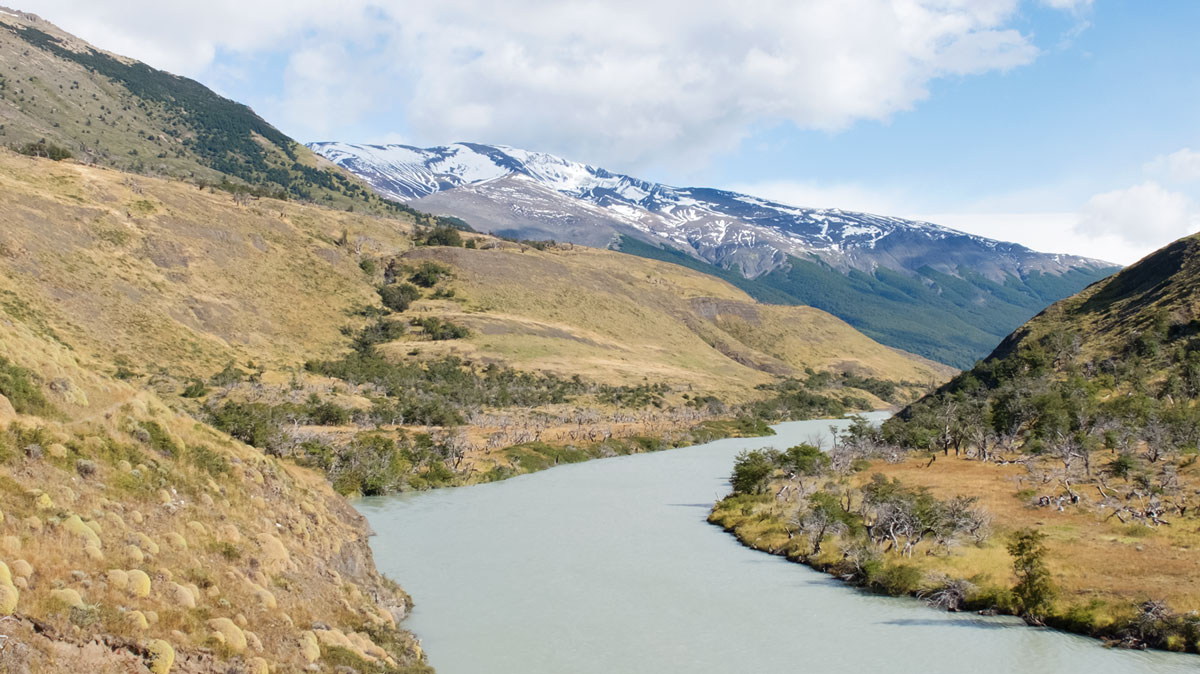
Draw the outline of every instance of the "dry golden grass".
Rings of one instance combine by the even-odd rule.
[[[15,618],[0,623],[0,631],[24,646],[5,651],[6,664],[29,671],[62,671],[88,661],[99,671],[142,671],[155,661],[145,649],[159,641],[170,645],[178,671],[213,670],[260,658],[291,672],[309,665],[299,646],[303,634],[319,621],[344,635],[361,655],[419,669],[419,648],[412,637],[394,626],[408,611],[408,598],[374,571],[364,522],[317,474],[267,457],[171,410],[153,394],[97,374],[93,362],[21,325],[0,323],[0,352],[39,373],[53,373],[60,393],[50,392],[55,411],[43,418],[16,414],[8,404],[0,405],[0,443],[0,560],[17,572]],[[215,635],[214,620],[237,624],[245,644]],[[174,447],[165,452],[140,430],[155,422]],[[376,636],[389,651],[380,656]]]
[[[254,361],[276,371],[297,370],[306,359],[330,356],[346,348],[341,328],[362,321],[349,315],[356,308],[379,303],[370,278],[357,266],[361,257],[383,259],[412,250],[404,261],[440,260],[454,267],[456,300],[423,300],[414,307],[419,314],[438,315],[469,325],[475,333],[469,340],[416,345],[427,356],[450,352],[614,384],[662,381],[739,400],[777,375],[803,373],[804,368],[854,370],[868,375],[923,384],[948,378],[952,369],[880,345],[829,314],[807,307],[763,306],[723,281],[681,267],[607,251],[579,247],[541,252],[501,243],[495,250],[411,249],[409,221],[377,218],[268,199],[237,207],[229,194],[67,162],[55,163],[0,151],[0,308],[104,362],[136,363],[139,373],[166,373],[178,379],[211,374],[230,361]],[[335,244],[345,231],[351,244]]]
[[[780,376],[803,376],[804,369],[852,371],[868,375],[923,384],[945,380],[953,369],[877,344],[832,315],[811,308],[761,305],[724,281],[680,267],[601,250],[578,247],[538,250],[507,246],[492,250],[446,249],[415,249],[404,258],[414,264],[430,258],[453,268],[455,300],[419,303],[417,309],[467,325],[474,333],[466,344],[421,344],[422,353],[439,354],[453,350],[530,369],[542,369],[610,383],[634,383],[649,379],[742,399],[752,388]]]
[[[1099,494],[1094,487],[1076,487],[1082,499],[1079,505],[1066,505],[1061,513],[1056,507],[1036,507],[1016,492],[1030,488],[1036,496],[1058,496],[1063,490],[1054,483],[1044,485],[1018,464],[1000,465],[942,456],[926,469],[927,459],[914,459],[898,464],[877,464],[865,476],[876,470],[910,485],[926,486],[941,498],[962,494],[975,496],[995,518],[997,533],[985,547],[964,546],[949,558],[930,557],[927,561],[967,577],[981,571],[1006,584],[1011,578],[1011,561],[1003,547],[1003,533],[1016,529],[1034,527],[1049,535],[1050,565],[1063,592],[1062,600],[1070,604],[1098,598],[1122,604],[1165,598],[1176,611],[1200,611],[1200,522],[1194,517],[1164,517],[1173,524],[1154,528],[1120,522],[1108,509],[1099,509]],[[1194,467],[1180,476],[1200,486]],[[1096,465],[1107,459],[1107,453],[1097,453]]]
[[[138,177],[72,163],[37,161],[0,151],[0,275],[4,280],[0,306],[45,324],[74,346],[110,361],[123,359],[147,369],[161,368],[179,374],[209,374],[231,359],[260,361],[275,367],[295,366],[301,359],[339,350],[344,340],[339,333],[349,308],[378,301],[352,247],[333,244],[344,230],[355,240],[362,236],[364,254],[393,254],[408,246],[405,221],[374,218],[271,200],[236,207],[228,194],[201,190],[182,183]]]
[[[1030,470],[1019,464],[1002,465],[940,455],[931,466],[928,454],[893,463],[878,461],[851,477],[848,484],[861,487],[877,472],[911,487],[925,487],[941,500],[960,495],[974,496],[992,518],[990,536],[981,543],[964,540],[946,550],[928,540],[918,545],[912,557],[901,560],[895,552],[887,553],[892,562],[916,566],[927,581],[944,576],[973,580],[981,588],[1009,588],[1015,583],[1011,557],[1005,549],[1010,532],[1031,527],[1047,535],[1048,563],[1058,590],[1053,616],[1065,616],[1074,608],[1086,608],[1087,620],[1076,627],[1093,633],[1130,619],[1143,601],[1164,601],[1179,614],[1200,610],[1200,522],[1194,514],[1163,516],[1172,524],[1154,527],[1121,522],[1102,501],[1094,485],[1073,484],[1080,496],[1079,504],[1065,503],[1059,511],[1056,498],[1064,492],[1057,481],[1043,482],[1041,475],[1055,471],[1052,462],[1033,463]],[[731,529],[747,546],[802,559],[810,552],[805,536],[790,537],[788,526],[799,506],[793,497],[778,500],[767,495],[741,507],[732,501],[718,505],[713,520]],[[837,565],[843,557],[838,538],[829,539],[813,563],[817,567]],[[1200,477],[1194,465],[1180,474],[1186,491],[1200,486]],[[1036,499],[1043,495],[1053,498],[1055,506],[1037,506]],[[1093,465],[1104,460],[1098,452]]]

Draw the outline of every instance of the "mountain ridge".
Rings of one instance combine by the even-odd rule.
[[[733,282],[763,302],[811,305],[834,314],[886,344],[961,368],[969,367],[1013,329],[1045,307],[1117,269],[1108,263],[1072,255],[1039,253],[1024,246],[960,232],[930,223],[836,209],[800,208],[725,190],[666,186],[543,153],[503,146],[462,143],[426,149],[397,145],[361,145],[329,142],[308,144],[315,153],[359,176],[384,196],[405,201],[429,212],[460,217],[484,230],[519,239],[548,239],[616,249],[688,266]]]
[[[617,204],[635,205],[669,215],[675,210],[703,208],[704,204],[696,196],[743,203],[813,221],[821,221],[821,233],[812,239],[826,242],[824,246],[811,244],[809,249],[791,248],[787,254],[834,251],[864,247],[872,250],[883,239],[897,232],[917,232],[933,238],[961,237],[987,247],[1007,251],[1014,255],[1048,256],[1056,264],[1115,266],[1106,261],[1067,254],[1041,253],[1022,245],[963,232],[929,222],[836,208],[800,207],[719,188],[679,187],[647,181],[542,152],[527,151],[515,147],[464,142],[424,149],[406,145],[362,145],[334,142],[313,142],[306,145],[322,156],[363,176],[369,164],[388,167],[394,171],[369,181],[380,192],[401,201],[416,201],[444,191],[471,185],[483,185],[511,175],[523,176],[557,192],[564,192],[602,206]],[[694,214],[685,212],[675,218],[680,221]]]
[[[381,198],[355,177],[325,161],[263,119],[248,106],[215,93],[201,83],[98,48],[35,15],[0,7],[0,61],[7,65],[0,77],[0,142],[15,148],[34,146],[54,147],[81,160],[144,175],[163,175],[250,196],[310,201],[342,208],[357,208],[384,214],[413,214],[408,207]]]

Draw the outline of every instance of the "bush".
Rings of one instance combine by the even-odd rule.
[[[223,370],[213,375],[208,382],[212,385],[220,387],[232,385],[243,381],[250,376],[247,372],[238,368],[234,362],[230,361]]]
[[[830,465],[831,461],[830,457],[815,446],[808,444],[803,444],[789,448],[782,458],[783,467],[801,475],[813,476],[821,473]]]
[[[181,395],[186,398],[199,398],[204,396],[207,394],[207,390],[203,382],[198,379],[193,379],[184,390]]]
[[[44,139],[37,142],[30,142],[15,148],[18,153],[33,157],[44,158],[48,158],[55,161],[59,161],[73,157],[72,153],[68,150],[62,147],[46,142]]]
[[[180,448],[165,429],[155,421],[144,421],[139,424],[142,431],[144,431],[146,444],[159,453],[168,457],[174,457],[178,456],[180,452]]]
[[[229,464],[224,456],[203,445],[195,445],[189,448],[188,454],[188,458],[191,463],[197,467],[215,477],[222,475],[229,472]]]
[[[1017,612],[1030,623],[1039,624],[1050,609],[1056,593],[1055,587],[1045,561],[1047,550],[1044,544],[1045,534],[1033,529],[1024,529],[1015,531],[1006,549],[1013,558],[1013,568],[1017,581],[1012,590]]]
[[[310,397],[307,403],[306,413],[311,424],[326,426],[340,426],[348,424],[351,419],[351,411],[341,407],[331,402],[323,401],[314,393]]]
[[[330,479],[335,489],[343,494],[379,495],[398,490],[403,484],[406,476],[412,466],[404,457],[396,442],[390,438],[375,434],[357,436],[349,446],[334,455],[328,469]]]
[[[441,279],[450,275],[450,271],[448,267],[431,261],[426,261],[408,278],[412,283],[425,288],[430,288],[437,284]]]
[[[762,492],[768,480],[776,469],[776,457],[778,453],[773,450],[744,450],[736,458],[730,480],[734,493],[743,494],[757,494]]]
[[[263,403],[244,403],[226,400],[221,406],[210,410],[210,424],[235,438],[250,445],[261,449],[266,448],[274,441],[279,431],[279,426],[273,416],[271,407]]]
[[[377,291],[384,306],[393,311],[400,312],[406,311],[413,301],[420,298],[421,294],[417,287],[407,283],[400,283],[378,287]]]
[[[923,576],[921,571],[917,566],[902,564],[886,564],[877,568],[868,580],[871,587],[883,593],[894,596],[903,596],[913,594],[919,589]]]
[[[451,227],[442,227],[440,226],[419,234],[414,238],[414,242],[418,245],[433,246],[442,246],[463,247],[463,240],[458,230]]]
[[[360,269],[366,274],[370,276],[374,275],[376,271],[376,265],[374,261],[370,259],[364,259],[359,262]]]
[[[31,372],[0,356],[0,394],[4,395],[12,405],[15,411],[22,414],[45,414],[53,410],[38,386],[34,383]]]
[[[434,317],[428,317],[412,321],[413,324],[420,327],[429,338],[434,341],[440,341],[465,338],[469,335],[469,330],[462,326]]]

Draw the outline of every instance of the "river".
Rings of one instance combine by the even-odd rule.
[[[733,537],[705,521],[712,504],[728,492],[727,477],[736,454],[744,448],[785,447],[828,435],[830,420],[782,423],[774,437],[722,440],[694,447],[567,465],[493,484],[366,499],[355,504],[378,534],[371,542],[378,567],[413,595],[417,607],[404,625],[416,633],[438,674],[726,674],[735,672],[896,673],[1156,673],[1200,671],[1200,656],[1111,650],[1090,639],[1027,626],[1013,618],[943,613],[913,600],[866,595],[809,568],[740,546]]]

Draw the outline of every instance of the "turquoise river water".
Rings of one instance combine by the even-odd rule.
[[[747,448],[790,446],[829,434],[831,420],[781,423],[775,437],[722,440],[694,447],[568,465],[492,484],[367,499],[356,504],[377,534],[371,542],[379,568],[404,586],[417,604],[405,626],[416,633],[439,674],[706,674],[748,672],[971,674],[1149,673],[1200,672],[1200,656],[1111,650],[1090,639],[1026,626],[1016,619],[939,612],[913,600],[868,595],[800,565],[740,546],[733,537],[705,521],[712,504],[728,492],[727,478],[736,453]]]

